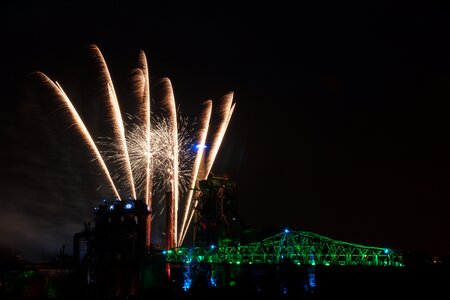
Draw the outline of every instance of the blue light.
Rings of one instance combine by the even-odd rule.
[[[183,283],[183,287],[182,287],[184,291],[186,291],[190,289],[192,284],[192,280],[189,278],[185,278]]]
[[[309,287],[313,288],[316,287],[315,275],[314,273],[310,273],[308,274],[309,282]]]
[[[165,251],[164,249],[162,252],[163,255],[166,255],[167,253],[166,249]]]
[[[109,209],[112,210],[114,209],[114,205],[110,205]]]
[[[384,253],[387,254],[389,253],[389,249],[384,249]]]
[[[289,233],[289,231],[290,230],[286,229],[285,228],[284,233]]]
[[[212,250],[213,249],[215,248],[215,245],[212,245],[210,246]]]
[[[209,280],[209,286],[212,287],[217,287],[217,278],[214,278],[212,275]]]
[[[192,285],[191,272],[190,267],[188,267],[184,270],[183,275],[183,285],[182,287],[184,291],[188,291],[191,287]]]
[[[133,208],[133,204],[132,203],[128,203],[125,205],[125,209],[132,209]]]
[[[202,146],[205,150],[207,147],[207,145],[204,145],[199,144],[195,145],[196,150],[197,149],[200,149]]]

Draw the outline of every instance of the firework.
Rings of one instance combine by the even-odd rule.
[[[160,195],[167,191],[172,189],[172,178],[173,160],[171,154],[173,147],[173,141],[170,121],[161,116],[152,116],[152,122],[151,143],[147,143],[147,128],[139,124],[132,125],[126,132],[126,138],[128,150],[128,157],[121,150],[121,146],[116,143],[115,139],[108,137],[103,137],[97,142],[104,150],[100,151],[106,162],[119,166],[113,173],[113,178],[119,182],[122,186],[126,186],[128,182],[120,176],[126,171],[123,169],[125,160],[129,160],[134,177],[134,183],[139,196],[143,193],[152,195],[156,194]],[[193,129],[194,123],[190,124],[188,119],[178,115],[178,134],[177,138],[179,162],[178,167],[178,182],[179,192],[182,194],[188,190],[190,186],[189,182],[195,153],[192,148],[193,142]],[[146,189],[148,180],[148,172],[145,167],[149,161],[151,161],[152,189],[152,193],[147,193]]]
[[[102,77],[106,82],[108,94],[109,106],[109,111],[112,115],[111,118],[113,125],[114,132],[117,140],[123,151],[126,157],[128,157],[128,151],[126,143],[125,132],[123,120],[115,90],[113,84],[106,62],[102,54],[97,46],[91,45],[90,49],[92,54],[96,59],[100,68]],[[136,199],[136,192],[134,187],[134,183],[133,176],[129,159],[125,159],[124,162],[126,166],[125,168],[131,191],[133,197]]]
[[[191,174],[190,189],[186,198],[185,211],[180,233],[180,238],[177,244],[181,245],[184,239],[185,233],[186,235],[185,229],[190,222],[190,217],[188,221],[188,215],[191,210],[191,203],[194,191],[197,185],[198,179],[198,174],[201,161],[203,157],[205,144],[211,116],[212,106],[212,102],[213,101],[209,100],[203,103],[204,109],[200,119],[200,124],[198,132],[198,149]]]
[[[169,125],[169,139],[171,140],[170,147],[167,152],[167,158],[172,161],[168,165],[168,171],[171,176],[170,182],[171,184],[170,190],[172,198],[170,207],[173,207],[173,219],[172,221],[174,225],[173,236],[169,238],[172,240],[170,244],[176,246],[177,240],[178,202],[179,198],[178,183],[178,172],[179,174],[178,165],[179,161],[178,150],[178,142],[177,140],[178,134],[175,99],[171,82],[168,78],[163,78],[162,82],[164,94],[163,101],[162,100],[163,107],[167,112],[167,117]]]
[[[72,103],[60,85],[56,82],[51,81],[46,75],[40,72],[35,72],[44,82],[46,84],[51,87],[54,92],[57,96],[59,100],[63,103],[71,116],[75,126],[81,134],[83,139],[85,140],[92,153],[98,162],[101,168],[108,180],[110,186],[114,192],[117,198],[120,198],[117,190],[110,175],[110,173],[95,143],[90,134],[79,115]]]
[[[99,67],[101,77],[104,81],[108,102],[107,109],[110,115],[114,136],[101,138],[98,144],[104,146],[105,150],[100,152],[72,103],[58,83],[50,80],[45,74],[39,73],[45,84],[49,85],[68,110],[72,119],[102,170],[116,197],[121,199],[114,182],[118,182],[123,190],[129,190],[134,199],[143,195],[150,211],[147,225],[147,246],[150,245],[151,220],[153,219],[152,208],[154,194],[160,196],[159,205],[166,194],[171,196],[169,204],[171,211],[167,214],[171,219],[165,221],[174,224],[166,244],[175,247],[181,245],[188,229],[198,200],[192,201],[199,180],[206,179],[211,170],[235,107],[232,92],[224,96],[219,111],[219,124],[213,138],[211,149],[206,159],[205,169],[200,172],[200,165],[205,156],[204,147],[209,131],[213,101],[205,101],[196,134],[192,134],[193,128],[189,122],[181,117],[177,111],[172,85],[168,78],[162,79],[163,98],[161,102],[162,115],[152,115],[148,64],[145,54],[142,50],[139,55],[139,65],[133,74],[134,90],[139,102],[138,109],[139,115],[131,118],[135,123],[126,130],[116,93],[105,59],[97,46],[93,45],[89,48]],[[180,225],[178,218],[180,195],[185,197],[184,216]],[[112,173],[108,170],[107,163],[117,166]],[[199,148],[193,147],[194,136]]]
[[[220,118],[218,127],[212,143],[210,152],[206,159],[206,170],[205,175],[203,179],[207,178],[211,170],[217,154],[226,131],[228,124],[234,109],[235,105],[232,106],[233,96],[233,92],[231,92],[224,96],[222,100],[222,104],[219,111],[219,116]]]

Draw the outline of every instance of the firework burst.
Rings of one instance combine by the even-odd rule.
[[[204,147],[209,130],[212,111],[212,100],[204,101],[198,124],[197,131],[193,130],[195,123],[189,124],[188,119],[182,118],[176,108],[172,85],[169,79],[163,78],[162,84],[164,95],[161,102],[162,115],[153,115],[150,109],[150,96],[149,73],[145,54],[142,50],[139,55],[139,65],[133,76],[135,94],[139,101],[139,116],[131,117],[134,122],[128,129],[123,120],[118,100],[105,59],[97,46],[92,45],[89,49],[98,65],[101,77],[105,85],[105,95],[108,100],[106,108],[110,115],[114,136],[101,138],[96,144],[71,101],[58,83],[52,81],[43,73],[37,72],[45,85],[49,86],[67,110],[75,126],[83,138],[101,169],[113,193],[118,199],[122,199],[115,183],[119,183],[120,191],[128,191],[134,199],[143,197],[151,212],[153,197],[158,197],[160,202],[169,191],[171,212],[170,222],[173,226],[167,239],[167,246],[174,247],[181,245],[190,223],[197,202],[192,200],[199,181],[208,177],[235,107],[233,103],[233,92],[229,93],[222,98],[218,125],[212,139],[211,151],[205,156]],[[150,214],[147,223],[147,245],[150,244],[151,221],[154,215]],[[179,202],[184,197],[183,219],[180,223],[178,219]],[[201,171],[200,164],[205,157],[206,164]],[[98,146],[102,146],[104,150],[100,151]],[[195,143],[201,147],[194,147]]]
[[[124,154],[120,145],[118,145],[114,138],[108,137],[101,137],[97,143],[103,150],[99,151],[106,162],[119,166],[112,173],[112,178],[119,183],[122,189],[127,190],[129,182],[122,175],[125,171],[125,161],[129,159],[134,179],[134,183],[139,198],[145,197],[146,191],[148,173],[145,167],[150,160],[152,168],[152,195],[163,195],[172,185],[173,156],[171,154],[174,148],[170,121],[161,116],[153,116],[151,124],[152,128],[150,135],[151,143],[147,143],[147,130],[146,126],[140,125],[141,121],[130,126],[130,129],[126,131],[126,140],[128,151],[128,155]],[[178,183],[180,195],[186,193],[190,187],[190,179],[195,155],[193,134],[195,123],[189,123],[188,118],[185,118],[178,114],[179,118],[178,122],[178,131],[177,142],[179,160],[178,167]]]

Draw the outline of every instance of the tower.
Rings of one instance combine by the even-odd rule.
[[[217,176],[210,174],[208,178],[199,182],[200,193],[198,195],[198,205],[195,212],[194,231],[194,243],[197,245],[216,245],[224,243],[239,242],[242,224],[236,212],[236,193],[234,184],[229,180],[228,176]]]

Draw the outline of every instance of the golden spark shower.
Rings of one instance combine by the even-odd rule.
[[[224,95],[216,109],[218,113],[218,123],[213,129],[211,125],[214,105],[212,99],[201,102],[201,110],[194,122],[183,117],[177,107],[175,94],[170,79],[164,77],[160,83],[162,95],[160,101],[152,102],[150,87],[150,74],[145,53],[141,50],[138,57],[138,66],[133,73],[133,92],[137,99],[138,114],[127,117],[133,124],[127,124],[105,59],[97,45],[90,45],[89,50],[98,68],[106,100],[105,111],[109,115],[108,124],[112,129],[112,136],[93,137],[78,112],[75,105],[63,89],[60,83],[52,80],[42,72],[36,73],[45,85],[49,87],[63,108],[72,125],[79,133],[100,170],[112,195],[119,201],[126,199],[143,200],[148,207],[149,213],[147,220],[147,246],[150,245],[152,222],[155,218],[163,218],[162,210],[153,212],[154,205],[166,201],[168,210],[166,223],[170,224],[167,234],[166,248],[181,246],[189,228],[196,205],[195,197],[197,193],[199,181],[207,178],[213,166],[235,107],[233,100],[233,92]],[[207,136],[211,136],[211,145],[206,151]],[[107,150],[101,151],[101,147]]]

